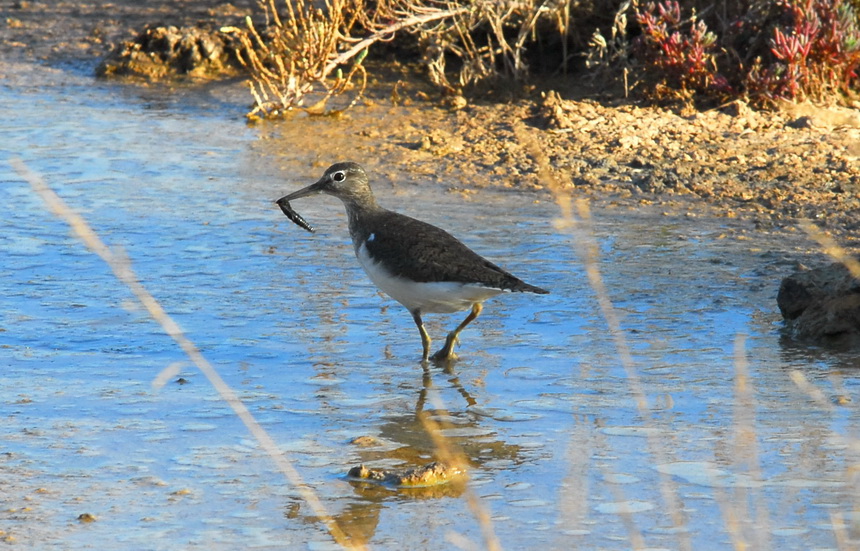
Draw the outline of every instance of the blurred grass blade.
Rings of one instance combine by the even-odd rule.
[[[125,255],[117,254],[100,239],[83,217],[70,208],[39,175],[29,169],[22,160],[15,158],[9,161],[13,168],[33,189],[44,201],[53,214],[67,222],[75,235],[92,251],[105,261],[118,279],[128,288],[146,309],[149,314],[180,347],[210,382],[224,401],[228,404],[285,477],[297,490],[319,520],[323,523],[334,540],[343,548],[351,549],[355,548],[335,521],[327,512],[322,502],[311,488],[305,483],[296,469],[271,437],[257,421],[232,389],[221,377],[196,346],[138,279]]]

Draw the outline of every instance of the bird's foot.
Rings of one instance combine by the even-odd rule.
[[[437,364],[444,365],[449,364],[459,359],[459,356],[455,352],[451,351],[447,352],[442,349],[433,354],[430,359]]]
[[[454,346],[460,342],[456,334],[453,333],[448,335],[445,345],[433,355],[432,355],[430,359],[437,363],[447,363],[455,361],[459,358],[454,351]]]

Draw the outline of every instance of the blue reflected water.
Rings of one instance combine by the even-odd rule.
[[[294,207],[319,230],[313,236],[292,225],[270,201],[315,179],[342,149],[307,151],[302,133],[337,134],[338,122],[303,120],[249,129],[240,117],[245,99],[240,89],[183,90],[165,102],[152,90],[118,87],[43,67],[9,66],[0,97],[3,112],[0,219],[0,387],[2,394],[0,531],[27,548],[151,549],[335,547],[295,490],[286,483],[228,407],[97,256],[89,252],[11,169],[7,159],[19,156],[91,224],[105,242],[128,255],[140,280],[196,343],[290,458],[354,541],[385,549],[449,549],[455,533],[483,546],[480,527],[462,495],[442,489],[419,493],[353,485],[344,472],[360,462],[376,467],[413,466],[431,461],[434,448],[414,414],[445,404],[450,435],[473,463],[472,483],[504,548],[615,549],[640,545],[656,548],[728,549],[742,539],[757,548],[833,548],[835,517],[856,537],[857,400],[857,362],[855,358],[787,347],[780,341],[775,296],[779,278],[790,271],[798,243],[761,236],[740,240],[716,221],[617,208],[594,211],[594,229],[601,256],[600,268],[635,363],[635,381],[625,369],[572,241],[553,226],[558,212],[549,197],[488,190],[466,199],[435,184],[391,180],[398,167],[387,166],[375,187],[382,204],[444,226],[471,246],[552,295],[505,295],[487,303],[484,315],[464,332],[455,371],[421,370],[418,334],[403,307],[377,294],[353,258],[340,202],[324,197],[296,201]],[[154,390],[151,381],[175,361],[185,382]],[[438,342],[459,316],[428,316],[428,329]],[[741,333],[750,380],[739,389],[735,346]],[[817,403],[791,379],[795,369],[824,394],[826,403]],[[369,448],[350,443],[359,435],[376,438]],[[647,414],[636,408],[639,391],[648,399]],[[83,512],[97,517],[91,524],[75,520]],[[375,124],[372,110],[359,124]]]

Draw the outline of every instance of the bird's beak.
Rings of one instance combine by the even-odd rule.
[[[279,204],[301,198],[318,194],[323,192],[323,187],[326,181],[322,179],[311,185],[296,191],[281,198],[275,202]]]

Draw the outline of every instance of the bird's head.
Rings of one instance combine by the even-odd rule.
[[[373,204],[374,200],[367,176],[363,168],[355,162],[341,162],[333,165],[327,169],[323,175],[316,183],[294,192],[278,200],[278,202],[285,201],[289,202],[295,199],[323,193],[337,197],[346,203]]]

